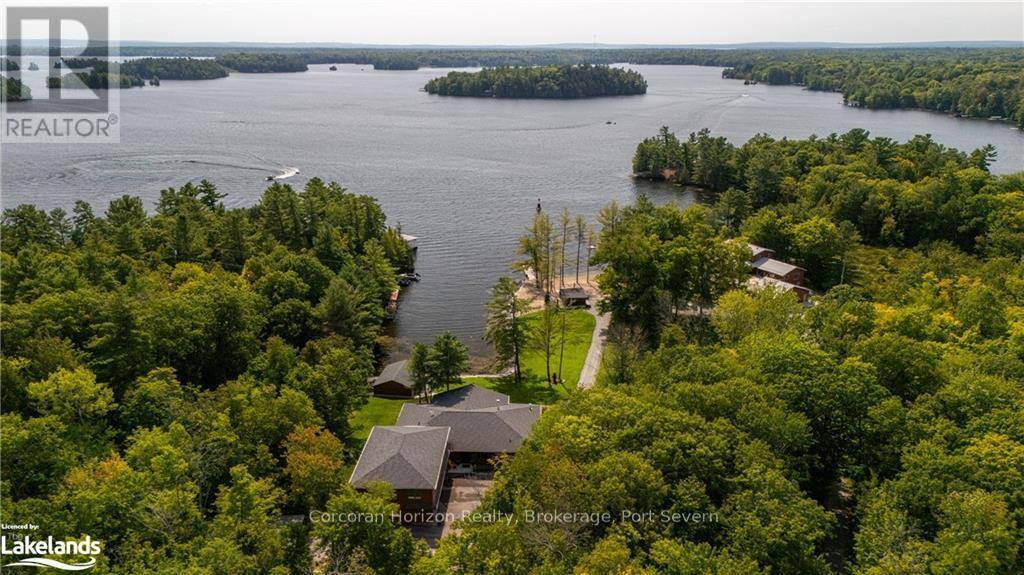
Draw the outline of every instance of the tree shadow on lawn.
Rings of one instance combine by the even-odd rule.
[[[511,375],[498,378],[489,378],[482,383],[479,378],[471,382],[508,395],[512,403],[530,403],[548,405],[553,404],[567,397],[572,392],[569,387],[562,385],[556,385],[548,386],[543,375],[524,372],[522,381],[517,383]]]

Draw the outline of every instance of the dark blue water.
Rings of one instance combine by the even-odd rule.
[[[400,222],[404,232],[421,237],[417,269],[424,279],[404,293],[397,332],[406,344],[449,328],[482,354],[483,309],[488,289],[514,259],[517,240],[532,216],[538,197],[553,214],[566,207],[591,219],[608,201],[631,202],[641,186],[658,201],[691,199],[664,187],[634,183],[629,176],[631,155],[637,143],[666,124],[681,134],[707,127],[739,143],[760,131],[776,136],[803,137],[858,128],[902,140],[922,132],[951,147],[972,149],[992,142],[1000,153],[994,171],[1015,171],[1024,168],[1024,136],[1006,125],[916,111],[872,111],[843,107],[840,95],[810,92],[794,87],[749,86],[721,78],[719,68],[635,66],[648,79],[649,93],[643,96],[567,101],[471,99],[430,96],[418,90],[426,81],[446,70],[374,71],[370,67],[342,66],[334,73],[323,65],[301,74],[236,75],[203,83],[164,81],[162,86],[122,91],[120,145],[4,145],[2,151],[2,201],[5,208],[28,201],[45,208],[70,207],[75,199],[87,200],[101,210],[111,198],[128,192],[154,201],[160,189],[207,177],[228,193],[227,205],[248,205],[258,199],[269,173],[297,167],[302,173],[286,180],[300,186],[313,175],[377,197],[394,225]]]

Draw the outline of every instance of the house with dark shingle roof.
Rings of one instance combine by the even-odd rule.
[[[404,403],[395,426],[374,426],[348,482],[358,489],[364,489],[372,481],[388,482],[394,488],[400,509],[405,513],[431,511],[437,507],[447,468],[456,463],[487,463],[493,455],[514,453],[518,450],[541,415],[541,405],[510,403],[508,395],[471,385],[435,395],[433,404]]]
[[[509,396],[492,390],[474,385],[468,385],[434,395],[431,401],[431,406],[464,409],[475,409],[509,404],[510,400]]]
[[[448,445],[450,429],[446,427],[400,426],[374,426],[350,477],[349,483],[358,489],[366,488],[369,483],[379,480],[388,483],[394,488],[401,510],[408,512],[433,511],[439,502],[449,455]]]
[[[371,385],[373,394],[377,396],[390,397],[412,397],[414,394],[414,383],[408,368],[408,360],[403,360],[386,365],[379,375],[372,380]]]
[[[408,403],[403,406],[397,421],[398,425],[445,427],[451,428],[449,443],[452,454],[483,454],[489,457],[496,454],[516,452],[540,416],[542,407],[532,404],[512,404],[476,409],[460,409]]]

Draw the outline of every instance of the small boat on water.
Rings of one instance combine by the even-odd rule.
[[[408,286],[413,282],[417,282],[421,280],[421,275],[415,272],[411,272],[409,273],[401,274],[398,278],[399,285],[403,286]]]
[[[286,168],[282,173],[278,174],[266,175],[266,181],[275,181],[280,179],[284,179],[301,173],[298,169],[294,168]]]

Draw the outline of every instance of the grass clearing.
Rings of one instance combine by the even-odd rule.
[[[394,425],[404,403],[409,402],[415,402],[415,399],[398,399],[375,397],[371,396],[363,407],[352,414],[350,421],[352,432],[350,442],[352,446],[361,449],[374,426],[383,426]]]
[[[545,382],[546,374],[544,351],[534,347],[526,350],[522,357],[523,381],[517,384],[511,377],[494,378],[468,377],[464,381],[500,392],[510,396],[511,401],[521,403],[552,404],[564,398],[576,388],[591,342],[596,323],[594,316],[587,310],[574,309],[563,312],[566,321],[565,328],[565,346],[562,350],[559,332],[551,360],[552,371],[557,373],[560,352],[564,353],[562,360],[562,374],[565,384],[550,386]],[[523,317],[529,329],[534,332],[540,319],[539,312],[535,312]]]
[[[589,349],[596,319],[586,310],[565,310],[566,332],[562,370],[565,385],[548,386],[545,380],[545,361],[543,351],[533,348],[526,350],[522,358],[524,380],[518,384],[510,377],[495,378],[481,377],[467,377],[463,379],[465,383],[487,388],[509,395],[512,402],[521,403],[552,404],[566,397],[576,388]],[[416,402],[416,398],[400,399],[383,398],[370,396],[365,405],[351,416],[352,433],[347,445],[357,452],[361,449],[373,427],[394,425],[404,403]],[[534,332],[539,318],[538,311],[523,317],[529,329]],[[555,352],[551,359],[553,373],[558,371],[560,340],[556,340]]]
[[[561,312],[566,322],[564,352],[561,345],[561,317],[555,321],[559,331],[556,335],[554,350],[551,359],[551,372],[559,372],[566,386],[574,388],[578,385],[579,378],[591,343],[592,336],[597,320],[588,310],[573,309]],[[522,370],[544,380],[546,373],[544,353],[539,349],[528,349],[522,358]],[[528,329],[535,334],[540,318],[540,312],[535,312],[523,317]],[[562,369],[559,371],[559,357],[563,352]]]

